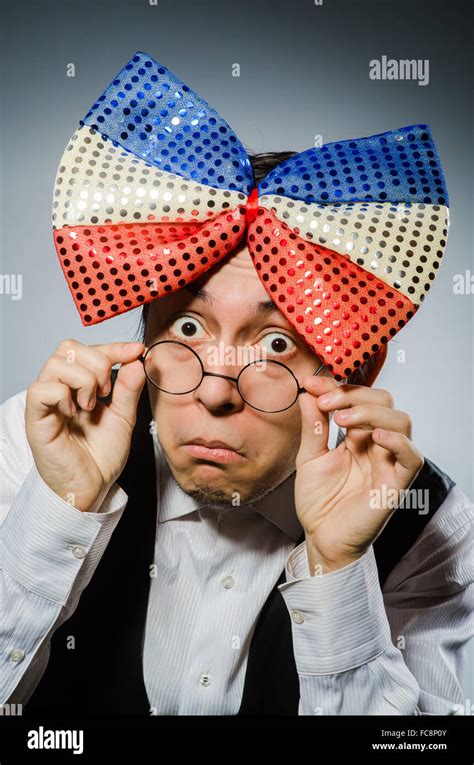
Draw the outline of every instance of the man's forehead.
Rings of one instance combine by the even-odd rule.
[[[281,312],[269,296],[260,280],[246,245],[202,276],[187,285],[184,292],[192,295],[198,299],[217,309],[224,304],[229,309],[262,313]]]
[[[264,314],[268,314],[274,312],[280,313],[276,305],[271,299],[266,296],[261,299],[257,299],[254,301],[249,300],[249,296],[247,292],[240,304],[240,308],[245,309],[255,313]],[[196,299],[201,300],[211,306],[217,306],[218,301],[217,297],[222,295],[217,296],[207,287],[201,286],[191,283],[184,289],[188,292]],[[233,288],[235,292],[235,284]],[[238,293],[234,296],[238,297]]]

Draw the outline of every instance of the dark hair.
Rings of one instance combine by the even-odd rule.
[[[297,153],[296,151],[288,150],[289,151],[254,153],[248,152],[249,159],[253,170],[255,183],[256,186],[275,167]],[[382,345],[379,351],[368,359],[356,370],[347,378],[350,384],[366,385],[370,384],[374,381],[384,362],[386,355],[386,346]],[[137,332],[137,337],[140,341],[144,341],[149,308],[150,302],[143,306],[140,318],[139,326]]]

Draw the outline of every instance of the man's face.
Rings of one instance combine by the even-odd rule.
[[[241,504],[256,500],[283,482],[294,470],[295,458],[299,447],[301,427],[300,410],[297,402],[287,410],[279,413],[265,413],[255,410],[242,400],[235,383],[218,377],[205,376],[197,390],[183,395],[173,395],[160,391],[149,382],[150,399],[158,437],[174,478],[184,491],[202,500],[230,505],[237,491]],[[246,350],[254,353],[254,357],[278,360],[289,366],[298,380],[319,368],[321,361],[309,349],[273,303],[259,280],[247,248],[243,247],[234,255],[186,288],[150,303],[145,341],[147,348],[159,340],[176,340],[187,344],[199,354],[205,370],[236,377],[244,364],[228,364],[243,358],[228,352],[218,364],[212,350],[219,346],[226,350],[232,347],[243,354]],[[201,443],[220,442],[228,447],[216,453]],[[193,443],[197,440],[201,442],[200,447]]]

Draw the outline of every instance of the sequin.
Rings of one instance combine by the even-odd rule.
[[[427,125],[415,125],[388,132],[354,140],[346,140],[309,149],[291,157],[272,170],[259,184],[259,195],[282,195],[305,203],[366,201],[397,202],[422,202],[427,204],[448,205],[448,193],[434,143]],[[400,142],[396,134],[405,136],[407,141]]]
[[[304,239],[325,245],[338,253],[349,256],[351,260],[366,269],[384,275],[383,280],[400,290],[416,304],[420,303],[430,288],[443,255],[449,229],[449,209],[444,206],[420,204],[357,203],[323,205],[319,204],[301,205],[286,197],[263,195],[259,200],[260,205],[275,212],[278,218],[286,223]],[[394,273],[388,263],[395,263],[398,267]],[[325,237],[319,237],[320,230],[325,232]],[[365,243],[359,246],[356,241]]]
[[[221,214],[210,222],[191,227],[187,224],[121,224],[75,227],[73,240],[67,227],[55,231],[55,242],[64,274],[69,283],[74,300],[85,325],[95,323],[179,289],[208,270],[233,250],[245,234],[245,208],[239,208],[235,211]]]
[[[417,311],[436,276],[445,249],[449,225],[448,191],[428,125],[414,125],[364,138],[333,143],[303,151],[277,166],[255,187],[252,168],[245,149],[226,121],[175,75],[141,51],[136,53],[93,105],[66,146],[56,177],[53,200],[54,241],[61,266],[84,325],[95,324],[182,288],[229,256],[245,238],[257,273],[269,296],[308,345],[321,357],[337,380],[343,379],[392,338]]]
[[[246,150],[225,120],[200,97],[164,66],[143,52],[137,51],[93,105],[81,123],[92,127],[137,156],[167,171],[199,183],[236,190],[249,194],[253,185],[253,174]]]
[[[67,225],[87,224],[100,225],[113,222],[184,221],[203,221],[216,217],[222,211],[232,209],[247,199],[242,192],[204,187],[174,174],[161,170],[115,145],[92,128],[82,127],[75,132],[62,157],[55,183],[53,206],[53,225],[55,229]]]
[[[315,350],[323,359],[337,379],[341,379],[364,361],[397,333],[415,313],[417,308],[412,301],[399,292],[394,290],[377,276],[370,274],[348,258],[321,245],[305,241],[285,224],[280,225],[280,236],[271,236],[276,217],[274,212],[260,208],[254,225],[248,233],[248,245],[258,274],[268,293],[291,324],[299,331],[299,315],[303,320],[303,330],[317,328],[316,346],[325,337],[331,337],[333,345]],[[319,292],[320,297],[314,300],[306,292],[304,284],[299,285],[289,273],[295,249],[311,267],[312,277],[316,277],[313,288]],[[307,308],[317,306],[318,314],[315,318],[304,309],[299,313],[295,312],[298,301]],[[281,290],[281,286],[290,282],[293,289],[286,296]],[[339,346],[339,352],[335,355],[333,346]],[[275,253],[275,258],[269,258],[268,251]],[[343,357],[341,350],[347,351]]]

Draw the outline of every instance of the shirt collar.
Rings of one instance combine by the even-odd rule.
[[[159,522],[164,522],[181,517],[200,509],[212,506],[194,498],[184,492],[174,479],[164,456],[162,448],[155,433],[153,437],[157,469],[158,493],[160,500]],[[295,541],[299,540],[303,531],[302,527],[297,517],[294,500],[294,487],[295,473],[293,473],[282,484],[259,500],[246,506],[253,509]]]

